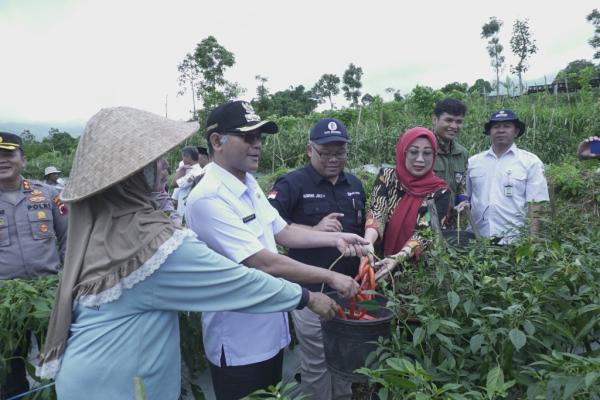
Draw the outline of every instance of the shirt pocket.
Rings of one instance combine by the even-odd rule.
[[[325,201],[305,201],[303,205],[303,212],[306,218],[307,224],[313,226],[319,223],[322,218],[335,211],[331,207],[329,203]]]
[[[469,170],[468,172],[469,180],[470,178],[472,188],[475,189],[481,188],[485,180],[486,174],[486,173],[485,169],[479,168],[477,169]]]
[[[54,233],[52,214],[50,209],[46,209],[42,210],[37,210],[29,211],[28,215],[31,226],[32,234],[33,239],[38,240],[42,240],[51,238],[55,236]]]
[[[9,234],[7,217],[3,215],[0,215],[0,247],[5,247],[10,245],[10,238]]]
[[[356,226],[362,229],[364,223],[365,215],[364,204],[358,195],[356,196],[348,197],[340,201],[340,210],[344,215],[343,219],[351,224]]]

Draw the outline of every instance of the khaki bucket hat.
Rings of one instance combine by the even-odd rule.
[[[125,107],[104,108],[89,120],[81,137],[77,148],[69,179],[61,195],[62,201],[71,202],[81,200],[97,193],[130,176],[178,145],[199,130],[198,122],[178,122],[141,110]]]

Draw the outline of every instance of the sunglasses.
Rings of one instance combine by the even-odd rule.
[[[223,134],[239,137],[243,139],[246,143],[250,144],[254,144],[257,140],[262,142],[263,139],[262,132],[247,133],[239,132],[227,132]]]

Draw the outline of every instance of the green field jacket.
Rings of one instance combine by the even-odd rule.
[[[469,155],[467,149],[454,140],[449,151],[444,151],[440,146],[438,149],[437,157],[434,169],[435,174],[439,177],[443,179],[448,183],[454,194],[461,194],[465,193],[465,188],[467,165]]]

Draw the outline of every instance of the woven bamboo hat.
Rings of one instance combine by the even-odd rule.
[[[115,107],[101,110],[89,120],[79,141],[69,179],[60,197],[66,202],[78,201],[97,193],[130,176],[178,145],[199,130],[198,122],[187,123],[175,121],[144,111],[126,107]]]

